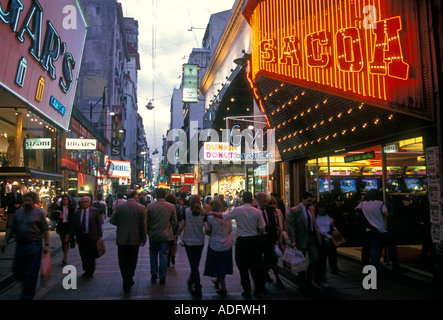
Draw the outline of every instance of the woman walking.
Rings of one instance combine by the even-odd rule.
[[[175,236],[177,238],[183,230],[183,241],[185,245],[185,249],[191,269],[190,277],[187,283],[189,288],[191,291],[193,296],[200,297],[202,296],[200,279],[199,266],[204,245],[205,235],[203,225],[204,214],[201,205],[201,198],[197,195],[193,195],[190,200],[190,207],[186,209],[179,228]]]
[[[61,206],[57,210],[59,214],[56,229],[57,234],[59,234],[62,245],[63,255],[62,266],[66,265],[67,257],[69,249],[70,231],[70,223],[75,210],[71,204],[70,197],[67,195],[62,196]]]
[[[220,295],[226,295],[227,293],[225,279],[225,274],[233,274],[232,245],[232,238],[231,234],[232,230],[232,225],[231,220],[223,220],[212,215],[207,217],[206,221],[204,223],[206,234],[209,235],[209,241],[204,272],[205,276],[215,277],[217,279],[214,281],[217,291]],[[211,211],[220,213],[224,213],[224,208],[220,199],[215,199],[210,202]]]

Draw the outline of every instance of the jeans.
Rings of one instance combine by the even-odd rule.
[[[40,267],[42,256],[42,244],[41,240],[27,243],[17,243],[13,268],[14,275],[23,283],[23,299],[33,299],[35,293]]]
[[[196,285],[193,287],[198,290],[199,288],[200,290],[202,286],[200,282],[199,264],[200,262],[203,249],[204,245],[191,246],[185,245],[185,249],[188,259],[191,270],[190,278],[188,283]]]
[[[388,232],[381,233],[376,231],[369,231],[365,234],[367,234],[370,249],[369,250],[372,263],[379,272],[380,268],[380,259],[383,248],[388,247],[389,257],[392,262],[394,268],[399,267],[399,263],[397,249],[396,245],[390,233]]]
[[[160,279],[165,279],[166,275],[167,267],[167,258],[169,242],[167,241],[159,241],[149,240],[150,245],[149,249],[150,257],[150,261],[151,275],[154,276],[158,275]]]

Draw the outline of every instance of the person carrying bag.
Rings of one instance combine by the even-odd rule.
[[[384,202],[380,200],[380,192],[376,189],[372,189],[367,192],[364,200],[358,205],[356,209],[361,209],[363,213],[364,219],[366,222],[366,235],[368,240],[371,262],[376,268],[378,272],[381,268],[380,259],[383,248],[387,247],[389,251],[389,256],[392,262],[394,271],[397,272],[402,272],[406,270],[399,265],[397,247],[387,227],[386,221],[390,216],[388,211]]]

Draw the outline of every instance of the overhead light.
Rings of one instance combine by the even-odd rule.
[[[147,103],[149,104],[146,105],[146,107],[148,110],[153,110],[154,108],[154,107],[151,101]]]
[[[250,130],[254,130],[254,126],[253,125],[249,125],[248,128]]]

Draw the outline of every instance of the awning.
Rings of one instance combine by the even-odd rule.
[[[19,179],[39,179],[55,181],[63,181],[63,175],[55,173],[33,169],[22,167],[0,167],[0,178]]]
[[[191,190],[191,185],[183,185],[179,190],[178,192],[190,192]]]

